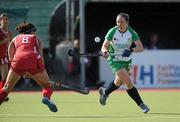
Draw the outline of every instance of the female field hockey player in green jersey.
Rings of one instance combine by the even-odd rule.
[[[107,58],[109,64],[115,76],[115,80],[110,83],[107,88],[100,87],[99,89],[100,97],[100,104],[104,106],[108,97],[110,93],[114,91],[124,84],[126,85],[128,95],[131,97],[142,110],[146,114],[150,109],[145,105],[140,96],[137,90],[133,84],[130,78],[130,73],[129,73],[132,60],[132,56],[131,53],[134,52],[142,52],[144,49],[138,35],[129,25],[129,15],[126,13],[119,13],[116,18],[116,22],[117,26],[114,27],[109,30],[105,37],[105,41],[104,41],[102,46],[101,49],[102,52],[104,57]],[[115,53],[120,55],[111,55]]]

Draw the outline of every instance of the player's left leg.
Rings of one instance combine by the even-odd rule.
[[[142,110],[142,112],[146,113],[150,110],[147,105],[145,105],[140,96],[136,88],[137,87],[132,86],[132,88],[127,89],[127,92],[128,94],[136,103]]]
[[[57,110],[58,110],[56,106],[50,99],[53,92],[52,87],[51,89],[51,84],[47,73],[45,69],[42,73],[38,73],[30,77],[32,78],[44,89],[42,90],[43,94],[42,103],[47,105],[52,112],[57,112]]]
[[[136,88],[131,81],[131,80],[127,71],[126,70],[122,70],[119,75],[120,75],[121,78],[122,76],[122,81],[126,84],[127,88],[127,92],[130,97],[135,101],[137,105],[141,108],[144,113],[146,113],[150,110],[143,102]]]

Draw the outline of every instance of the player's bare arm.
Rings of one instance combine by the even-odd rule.
[[[42,43],[38,38],[39,46],[39,51],[42,58],[43,64],[44,64],[43,52]]]
[[[8,47],[8,53],[9,61],[11,62],[15,54],[15,50],[16,52],[15,46],[13,41],[11,41]]]
[[[12,39],[9,37],[7,38],[3,39],[5,40],[0,41],[0,45],[7,43],[10,43],[8,42]]]
[[[106,39],[103,43],[101,50],[103,52],[107,52],[108,50],[108,49],[110,42],[107,40]]]
[[[13,38],[11,33],[10,32],[8,39],[9,39],[7,43],[8,43],[8,47]]]
[[[141,52],[145,49],[144,48],[140,40],[138,40],[134,41],[134,42],[136,46],[133,48],[132,47],[133,51],[134,52]]]

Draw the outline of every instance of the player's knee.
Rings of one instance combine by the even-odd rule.
[[[120,80],[116,80],[115,79],[114,84],[119,87],[120,86],[122,85],[122,81]]]
[[[133,88],[133,83],[131,81],[127,81],[126,84],[127,89],[129,89]]]

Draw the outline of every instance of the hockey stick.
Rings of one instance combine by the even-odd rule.
[[[77,52],[72,49],[68,49],[68,52],[67,52],[69,56],[79,56],[83,57],[81,56],[88,57],[94,57],[103,56],[102,52],[92,53],[81,53]],[[111,53],[110,56],[121,55],[123,54],[121,53]]]
[[[66,85],[61,84],[60,87],[74,91],[85,95],[89,94],[89,89],[87,88],[80,88]]]
[[[82,88],[70,86],[63,84],[58,83],[60,82],[55,82],[51,81],[52,86],[56,86],[69,90],[80,93],[85,95],[89,94],[89,89],[87,88]]]
[[[93,57],[102,56],[102,54],[100,53],[81,53],[77,52],[72,49],[68,49],[68,52],[67,52],[69,56],[80,56]]]

